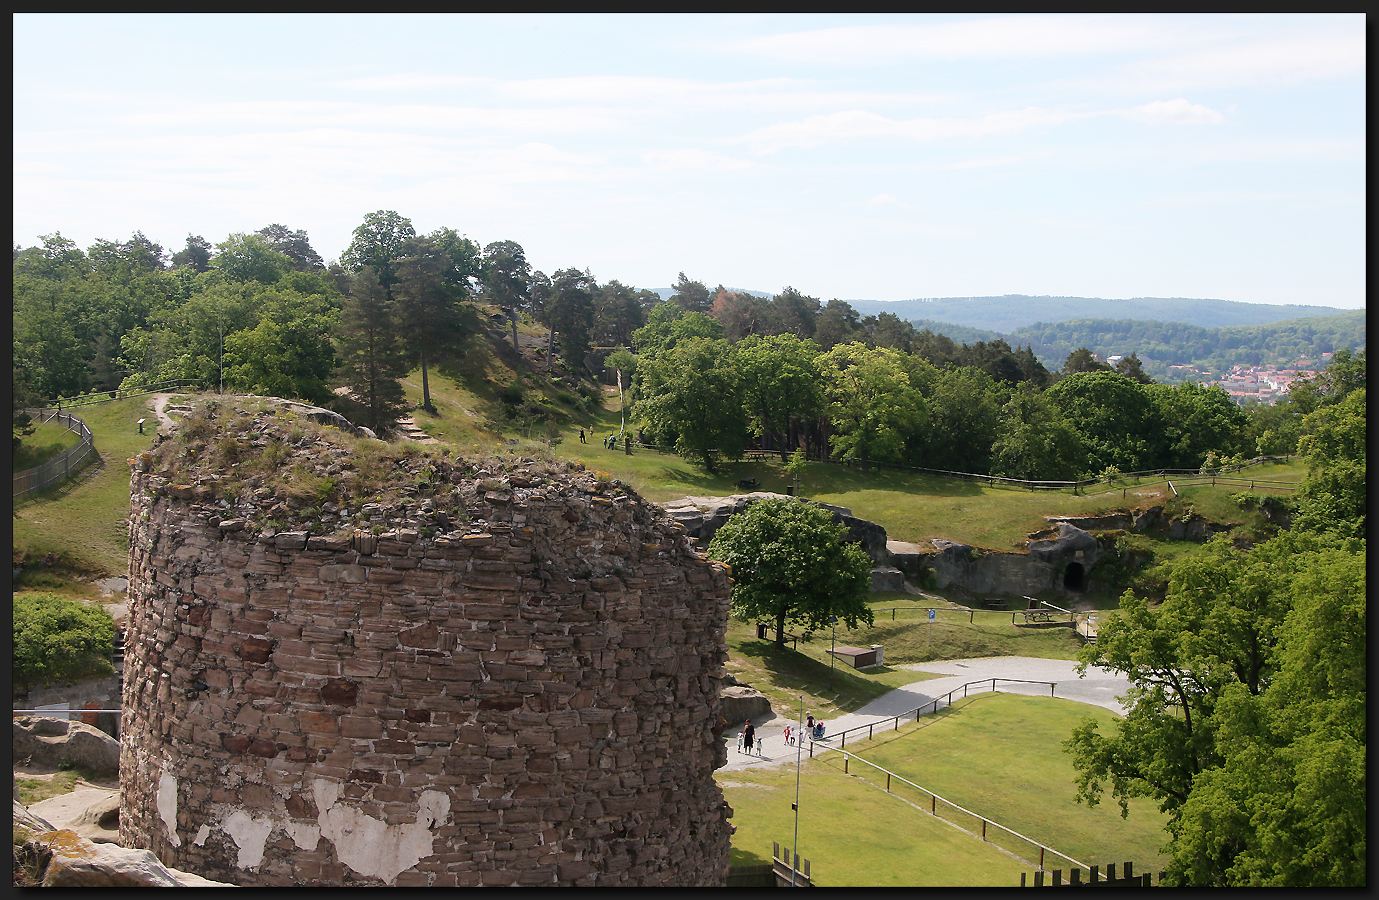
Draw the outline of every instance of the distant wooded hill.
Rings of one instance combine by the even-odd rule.
[[[1061,366],[1069,353],[1083,346],[1104,356],[1135,353],[1146,362],[1145,371],[1162,381],[1169,365],[1192,365],[1218,374],[1236,365],[1289,365],[1300,360],[1311,360],[1320,368],[1320,355],[1343,349],[1359,350],[1367,345],[1365,310],[1354,310],[1336,315],[1293,319],[1258,325],[1204,328],[1178,322],[1090,319],[1035,324],[1019,328],[1003,337],[1013,346],[1029,345],[1047,367]]]
[[[888,312],[922,327],[921,321],[941,322],[998,332],[1008,332],[1029,325],[1078,319],[1141,320],[1182,323],[1207,328],[1256,325],[1298,318],[1332,316],[1347,310],[1318,306],[1256,304],[1212,299],[1172,298],[1144,298],[1116,299],[1007,295],[998,297],[948,298],[900,301],[848,300],[849,304],[864,316]]]
[[[1300,360],[1310,360],[1320,369],[1320,355],[1343,349],[1357,350],[1367,346],[1365,310],[1352,310],[1335,315],[1292,319],[1257,325],[1206,328],[1178,322],[1120,319],[1077,319],[1053,323],[1039,322],[1006,333],[929,320],[911,321],[917,329],[944,335],[962,344],[1002,339],[1015,348],[1028,346],[1049,370],[1059,369],[1072,351],[1085,347],[1103,356],[1138,354],[1148,375],[1160,381],[1179,381],[1167,367],[1174,365],[1190,365],[1207,372],[1221,374],[1236,365],[1290,365]]]

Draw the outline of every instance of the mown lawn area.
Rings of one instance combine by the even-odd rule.
[[[867,742],[849,743],[848,750],[978,814],[1092,866],[1133,861],[1138,871],[1158,871],[1163,863],[1158,850],[1166,841],[1163,815],[1150,803],[1132,803],[1127,820],[1112,802],[1093,808],[1075,802],[1071,761],[1060,745],[1087,715],[1108,727],[1115,717],[1110,711],[1069,701],[1009,694],[984,694]],[[799,853],[811,861],[811,874],[821,886],[1016,886],[1021,872],[1033,869],[996,848],[996,843],[1029,862],[1038,863],[1038,848],[989,828],[990,844],[980,840],[981,822],[951,811],[941,814],[975,833],[965,834],[929,814],[929,797],[892,780],[893,795],[885,793],[885,775],[854,760],[845,770],[841,754],[830,754],[802,764],[800,780]],[[734,812],[733,865],[769,862],[772,841],[790,843],[794,830],[795,766],[728,771],[716,775]],[[1068,870],[1070,863],[1049,855],[1044,868]]]
[[[800,496],[850,509],[855,516],[884,525],[889,539],[924,544],[938,537],[988,549],[1007,550],[1023,548],[1029,534],[1047,526],[1046,515],[1094,515],[1117,509],[1129,510],[1164,504],[1173,497],[1168,485],[1123,485],[1110,490],[1103,485],[1087,494],[1053,491],[1023,491],[933,475],[874,469],[868,471],[829,463],[810,463],[801,481]],[[756,478],[762,490],[785,493],[790,482],[781,469],[780,459],[725,462],[711,475],[699,465],[672,454],[638,449],[628,456],[623,449],[607,450],[598,440],[617,424],[616,414],[604,412],[597,435],[586,444],[578,443],[578,429],[564,433],[556,453],[621,479],[648,500],[659,502],[690,496],[723,496],[741,492],[736,483],[741,479]],[[1240,489],[1216,488],[1225,496]],[[1276,467],[1269,467],[1269,477],[1275,477]],[[1237,517],[1243,512],[1232,504]]]
[[[887,593],[872,595],[869,601],[875,618],[874,627],[838,628],[836,644],[864,647],[883,645],[885,666],[856,671],[841,659],[831,666],[831,629],[814,634],[812,640],[776,646],[772,628],[764,641],[757,638],[755,624],[730,618],[727,633],[729,659],[726,666],[735,677],[767,695],[775,709],[793,708],[802,694],[808,706],[828,718],[831,713],[854,711],[894,688],[940,676],[897,668],[904,664],[933,660],[1017,655],[1044,658],[1074,659],[1082,644],[1069,628],[1019,628],[1011,625],[1009,613],[975,611],[970,618],[968,608],[912,595]],[[926,614],[915,607],[939,606],[935,623],[930,627]]]
[[[128,513],[130,469],[125,460],[150,447],[157,429],[147,396],[89,405],[74,411],[91,428],[100,458],[75,477],[14,503],[13,550],[30,558],[56,553],[64,566],[93,576],[122,574],[127,569],[126,518]],[[148,418],[143,435],[139,434],[137,419]]]
[[[80,435],[55,421],[37,425],[33,433],[24,436],[13,457],[13,471],[17,473],[43,464],[80,441]]]

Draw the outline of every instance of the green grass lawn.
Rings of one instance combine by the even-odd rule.
[[[1073,801],[1073,766],[1060,745],[1087,715],[1107,725],[1116,718],[1110,711],[1069,701],[1008,694],[987,694],[969,699],[868,742],[849,743],[849,750],[953,802],[1092,866],[1133,861],[1139,871],[1156,871],[1164,864],[1158,850],[1166,841],[1163,815],[1149,803],[1132,803],[1129,819],[1122,819],[1114,802],[1091,808]],[[894,797],[885,792],[885,775],[854,761],[845,776],[842,756],[835,754],[803,763],[800,781],[800,855],[811,860],[811,876],[823,886],[1015,886],[1027,867],[989,844],[933,819],[927,797],[893,780]],[[794,830],[795,767],[719,772],[717,777],[734,812],[733,865],[769,862],[772,840],[789,844]],[[1025,859],[1037,862],[1037,848],[988,828],[988,837]],[[950,810],[945,816],[980,835],[980,823]],[[1048,856],[1044,867],[1069,869],[1067,861]]]
[[[969,609],[941,602],[934,625],[928,625],[927,614],[912,608],[889,611],[891,607],[922,607],[936,604],[919,596],[899,594],[875,594],[868,600],[875,617],[874,627],[838,628],[837,644],[865,647],[882,644],[886,666],[856,671],[841,660],[831,666],[831,629],[815,634],[811,641],[777,647],[771,630],[766,641],[757,639],[754,624],[730,619],[726,635],[729,649],[728,671],[767,696],[775,709],[792,708],[802,694],[809,706],[828,718],[828,710],[850,713],[894,688],[939,676],[895,667],[930,660],[1016,655],[1043,658],[1074,659],[1082,644],[1069,628],[1024,628],[1012,626],[1009,613],[974,611],[969,622]]]
[[[810,463],[802,479],[800,496],[848,508],[855,516],[885,525],[889,539],[923,544],[939,537],[988,549],[1009,550],[1023,547],[1029,534],[1047,526],[1046,515],[1089,515],[1168,504],[1175,499],[1167,484],[1100,486],[1086,494],[1022,491],[937,476],[889,470],[864,471],[830,463]],[[789,483],[778,459],[722,463],[715,475],[707,473],[698,465],[674,455],[641,450],[628,455],[621,449],[607,450],[596,440],[580,445],[577,428],[563,434],[557,453],[623,480],[645,498],[659,502],[690,496],[715,496],[739,493],[738,479],[756,478],[762,490],[784,493]],[[1259,514],[1243,510],[1228,498],[1243,489],[1237,486],[1190,485],[1178,489],[1200,513],[1215,521],[1252,522]],[[1297,480],[1306,470],[1295,462],[1246,471],[1271,480]],[[599,422],[598,438],[617,425],[617,413],[605,411]]]
[[[31,559],[55,552],[63,566],[90,576],[122,574],[127,568],[126,517],[128,513],[130,470],[126,460],[149,447],[157,429],[146,425],[145,434],[138,434],[137,419],[147,417],[152,422],[151,402],[146,396],[84,406],[75,413],[90,426],[100,459],[75,477],[15,503],[13,518],[13,550]],[[31,580],[43,578],[44,572],[25,572],[23,583],[30,587],[57,587]]]
[[[43,464],[80,441],[80,435],[55,421],[37,426],[32,434],[24,436],[22,442],[13,457],[13,471],[17,473]]]

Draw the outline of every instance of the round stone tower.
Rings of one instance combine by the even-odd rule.
[[[724,761],[718,700],[729,592],[727,570],[695,553],[680,526],[616,482],[559,462],[521,458],[477,463],[357,438],[268,401],[216,402],[197,407],[156,449],[131,461],[130,575],[121,760],[121,843],[153,850],[169,866],[240,885],[723,885],[730,843],[723,797],[711,775]]]

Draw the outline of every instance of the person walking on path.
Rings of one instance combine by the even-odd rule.
[[[784,726],[783,732],[785,741],[787,746],[793,746],[791,735],[791,728],[789,724]]]
[[[746,752],[751,753],[753,748],[753,744],[755,736],[755,729],[750,719],[746,719],[745,726],[743,733],[743,742],[746,748]]]
[[[587,443],[585,431],[582,427],[579,434],[580,442],[583,444]]]

